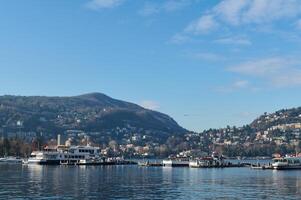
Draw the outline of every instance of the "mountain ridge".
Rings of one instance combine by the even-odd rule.
[[[19,129],[24,131],[47,132],[61,133],[67,130],[74,129],[82,130],[86,132],[100,132],[100,136],[104,132],[115,131],[116,128],[127,128],[140,134],[148,133],[155,137],[163,137],[164,140],[167,136],[181,134],[188,131],[183,128],[171,117],[163,113],[144,108],[136,104],[112,98],[102,93],[95,92],[74,96],[63,97],[55,96],[51,97],[43,96],[20,96],[8,95],[0,96],[0,126],[7,132]]]

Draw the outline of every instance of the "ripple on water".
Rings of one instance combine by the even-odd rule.
[[[94,166],[80,167],[72,166],[68,167],[64,166],[22,166],[18,165],[14,166],[0,165],[0,198],[3,199],[104,199],[187,199],[191,200],[198,199],[300,199],[301,193],[301,171],[288,171],[252,170],[245,168],[217,169],[162,168],[156,167],[145,168],[136,166]]]

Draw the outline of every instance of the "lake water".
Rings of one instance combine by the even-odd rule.
[[[129,166],[37,166],[8,165],[0,164],[0,199],[188,199],[192,200],[197,199],[301,199],[301,170],[284,171],[262,170],[252,170],[247,168],[205,169],[177,168],[149,167]]]

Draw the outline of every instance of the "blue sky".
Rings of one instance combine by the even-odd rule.
[[[0,2],[0,94],[29,95],[69,96],[92,92],[101,92],[118,99],[126,100],[169,114],[181,125],[191,130],[199,131],[209,128],[216,128],[232,125],[238,126],[249,123],[256,117],[264,112],[272,112],[280,109],[301,106],[301,53],[301,1],[297,0],[144,0],[29,0],[25,1],[9,0]]]

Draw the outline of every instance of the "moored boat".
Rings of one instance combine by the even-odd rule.
[[[189,163],[189,167],[194,168],[208,167],[208,163],[202,160],[198,160],[200,159],[196,160],[191,160]]]
[[[190,161],[189,163],[189,167],[194,168],[202,168],[219,167],[224,167],[228,164],[224,162],[224,160],[223,156],[218,155],[217,153],[213,152],[211,156],[208,156],[200,158],[195,159]]]
[[[162,162],[153,162],[145,161],[141,161],[137,163],[139,166],[144,167],[159,167],[163,166]]]
[[[14,157],[10,156],[8,157],[6,157],[0,158],[0,163],[9,163],[13,164],[18,163],[22,163],[22,159],[18,157]]]
[[[31,164],[50,165],[69,164],[95,164],[99,163],[103,161],[100,155],[100,151],[99,147],[85,146],[72,146],[68,147],[64,146],[59,146],[56,148],[45,148],[41,151],[35,151],[31,153],[30,157],[26,160],[23,161],[24,164]]]
[[[189,158],[175,158],[171,159],[163,160],[162,164],[163,164],[164,167],[188,167],[189,165]]]
[[[286,156],[286,157],[279,158],[275,158],[273,159],[273,163],[272,165],[273,169],[279,170],[294,169],[301,169],[301,157]]]

